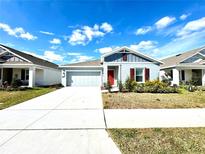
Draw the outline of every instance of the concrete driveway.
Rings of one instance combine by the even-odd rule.
[[[106,126],[103,109],[101,94],[100,88],[94,87],[67,87],[50,93],[28,101],[0,111],[0,153],[13,154],[13,153],[30,154],[30,153],[34,154],[39,153],[39,154],[54,153],[60,154],[77,153],[84,154],[82,153],[105,154],[110,153],[114,154],[120,152],[105,130]]]

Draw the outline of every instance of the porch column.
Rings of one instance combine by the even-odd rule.
[[[29,87],[34,87],[35,85],[35,68],[31,67],[30,69],[29,67]]]
[[[121,65],[119,65],[118,68],[118,81],[121,81],[122,83],[121,78]]]
[[[202,86],[205,86],[205,69],[203,69],[202,72]]]
[[[172,85],[179,85],[179,70],[174,68],[172,71],[173,71],[173,78]]]
[[[103,84],[106,83],[107,83],[107,74],[108,68],[107,70],[108,66],[106,65],[104,65],[103,76]]]

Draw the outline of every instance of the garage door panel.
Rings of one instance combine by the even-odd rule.
[[[67,86],[100,86],[101,84],[101,73],[99,72],[67,72]]]

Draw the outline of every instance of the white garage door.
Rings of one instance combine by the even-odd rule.
[[[101,73],[99,72],[67,72],[67,86],[100,86],[101,84]]]

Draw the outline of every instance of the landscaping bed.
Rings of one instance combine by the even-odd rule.
[[[35,88],[21,89],[16,91],[12,89],[12,91],[8,90],[1,90],[0,93],[0,109],[2,109],[18,104],[33,98],[53,91],[57,88],[53,88],[49,87],[50,88]]]
[[[144,154],[157,153],[170,153],[174,154],[185,153],[204,153],[205,149],[205,128],[155,128],[151,129],[109,129],[107,130],[109,134],[117,145],[123,154],[129,154],[140,153]]]
[[[168,94],[154,93],[136,93],[132,92],[128,93],[104,93],[102,94],[104,107],[106,109],[136,109],[140,108],[149,109],[154,108],[152,109],[161,108],[204,108],[205,106],[205,91],[199,91],[191,92],[185,91],[182,93],[172,93]]]

